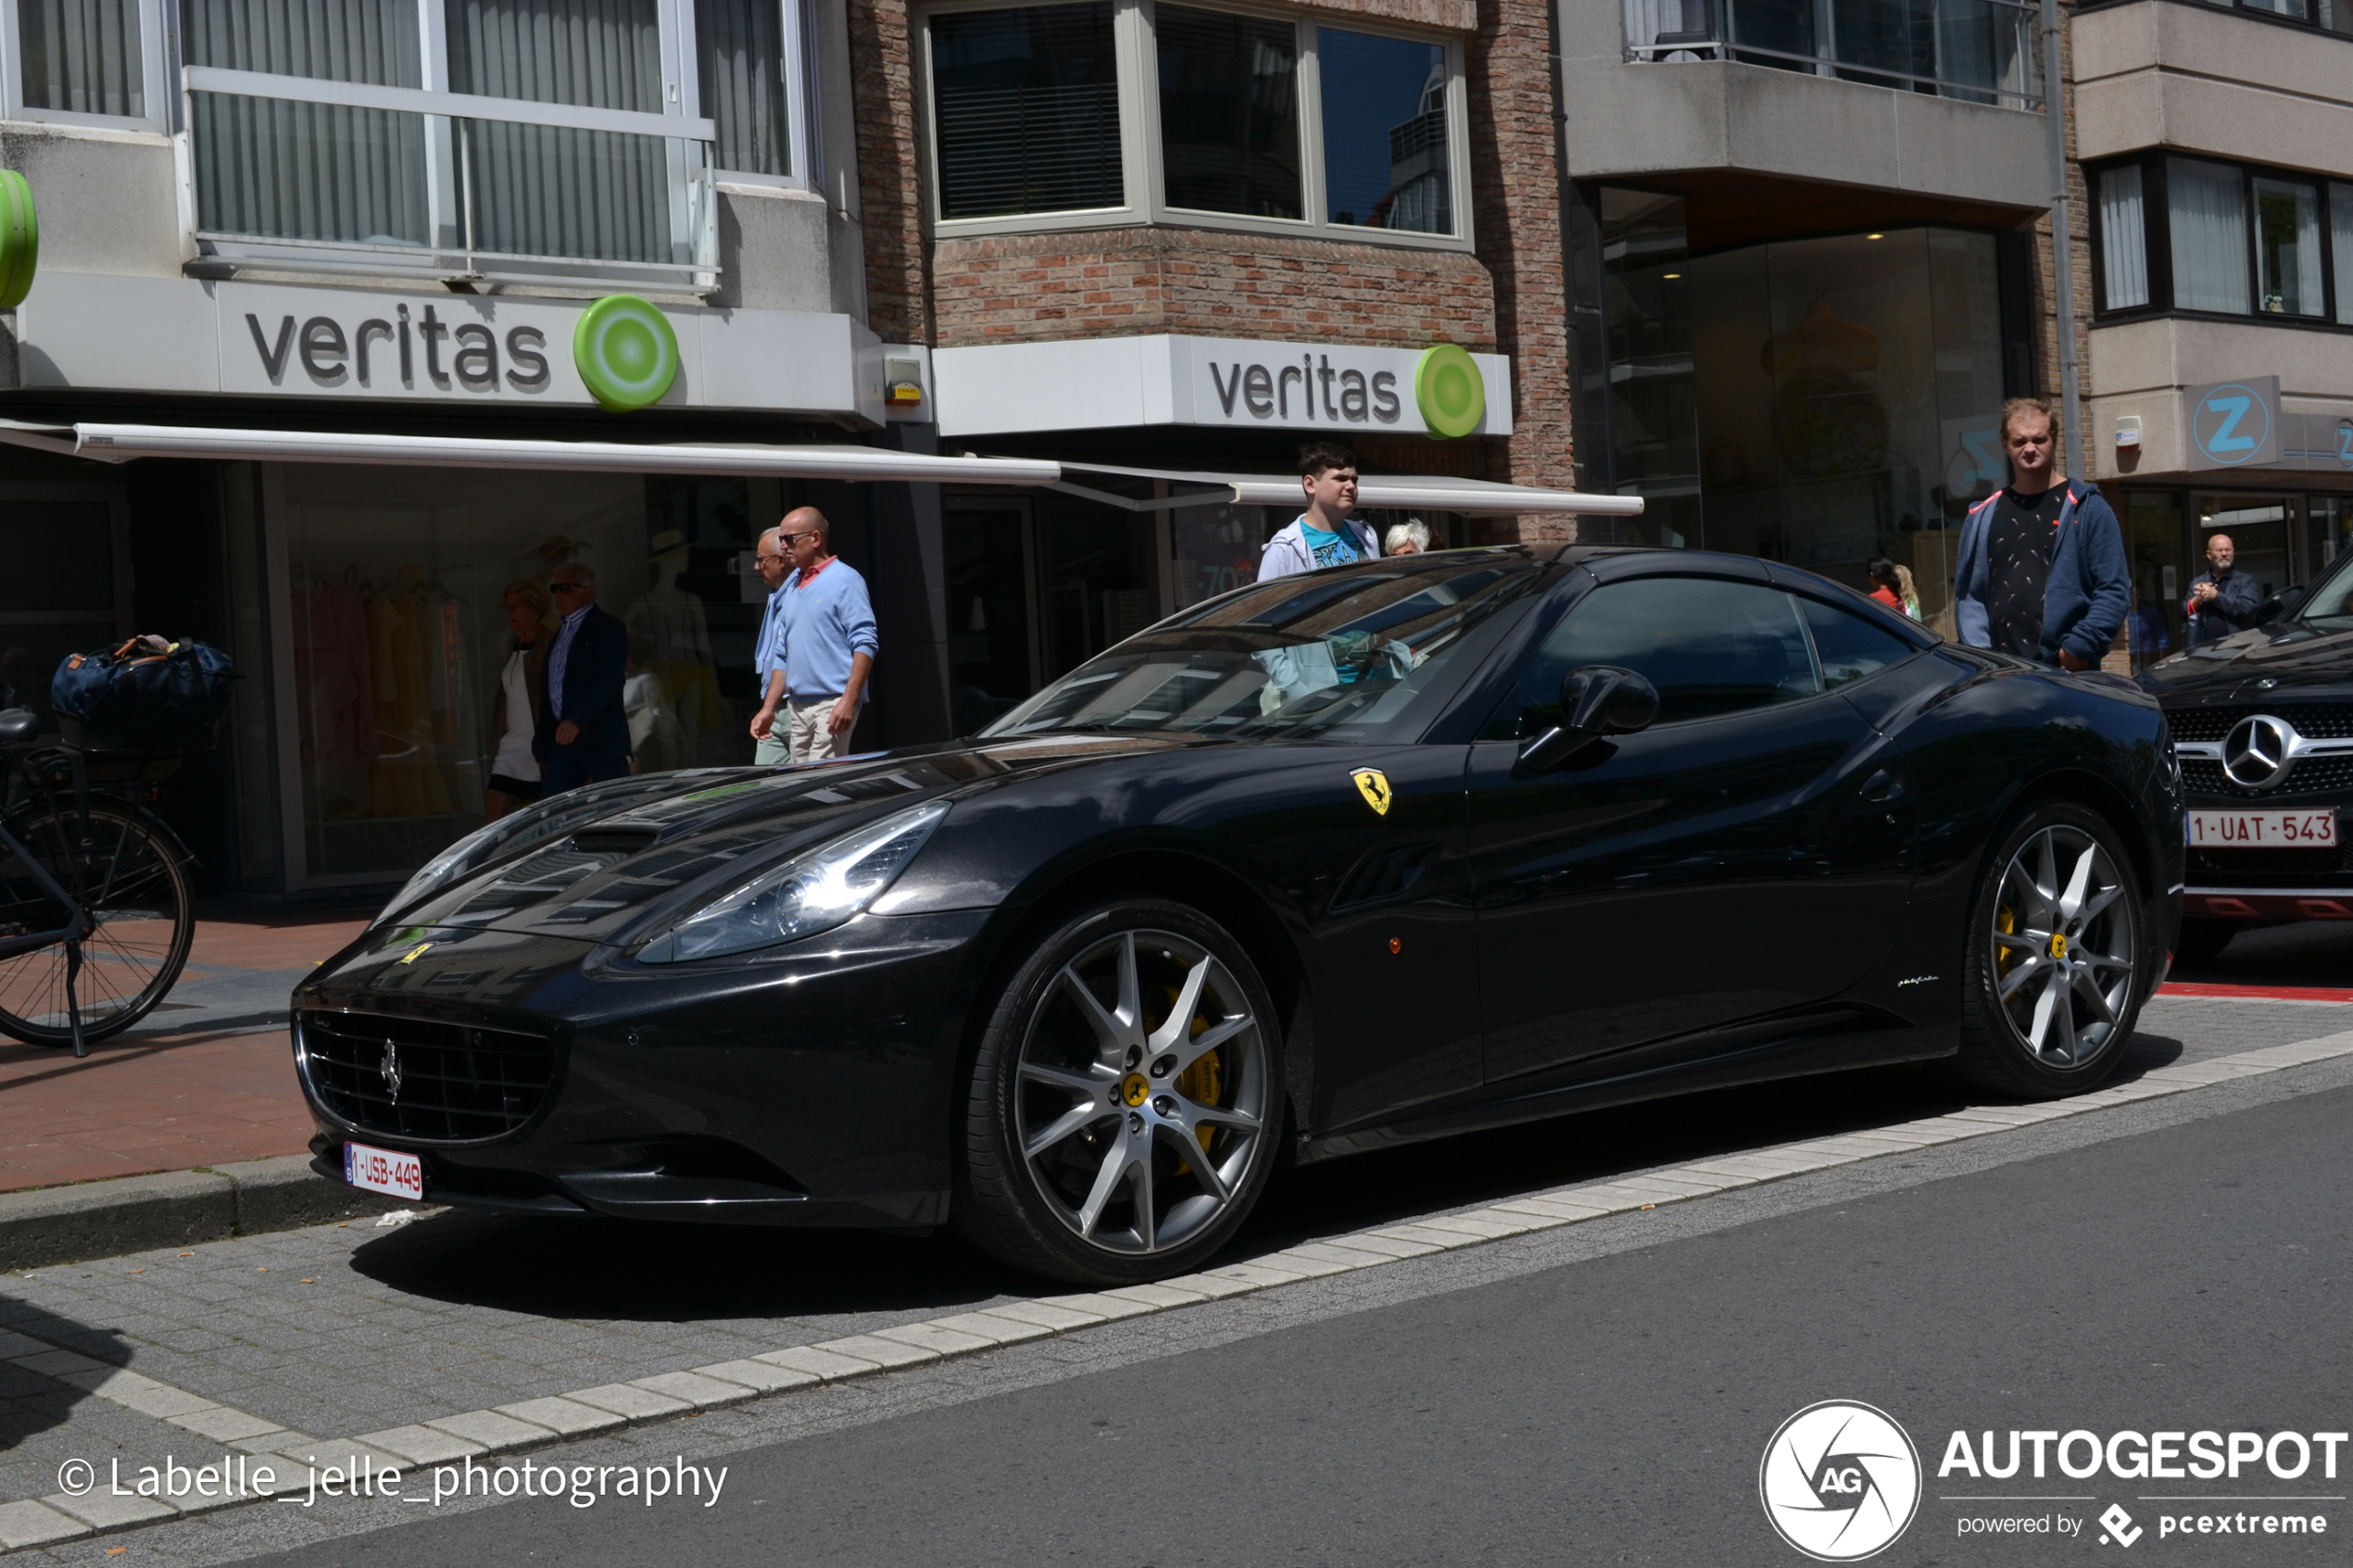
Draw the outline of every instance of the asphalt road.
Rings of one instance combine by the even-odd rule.
[[[1198,1348],[1145,1348],[1122,1365],[1031,1368],[1027,1386],[913,1389],[910,1405],[700,1461],[729,1470],[715,1507],[515,1502],[325,1543],[274,1560],[293,1563],[643,1562],[719,1559],[799,1564],[1800,1562],[1772,1534],[1757,1498],[1759,1459],[1783,1419],[1823,1399],[1864,1399],[1896,1417],[1921,1451],[1925,1494],[1910,1529],[1876,1561],[1912,1563],[2035,1561],[2103,1549],[2096,1515],[2115,1502],[2134,1515],[2136,1552],[2173,1562],[2341,1562],[2353,1524],[2346,1480],[2275,1480],[2258,1467],[2234,1486],[2116,1480],[1979,1483],[1934,1474],[1953,1430],[2339,1432],[2348,1426],[2345,1278],[2353,1183],[2344,1147],[2353,1087],[2337,1085],[2036,1153],[2032,1133],[2004,1153],[1927,1155],[1877,1192],[1811,1178],[1760,1199],[1724,1195],[1582,1242],[1581,1255],[1484,1280],[1446,1278],[1469,1254],[1416,1261],[1421,1279],[1388,1281],[1390,1299],[1336,1300],[1302,1321],[1239,1315]],[[2166,1512],[2325,1515],[2324,1537],[2158,1538]],[[2079,1521],[2082,1534],[1963,1539],[1962,1518],[2014,1516]],[[1950,1502],[1950,1495],[2067,1495],[2072,1501]],[[2154,1504],[2145,1497],[2221,1493],[2267,1499]]]

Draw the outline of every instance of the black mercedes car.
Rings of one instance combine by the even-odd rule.
[[[2263,625],[2161,660],[2140,677],[2166,709],[2187,790],[2186,881],[2180,955],[2185,961],[2213,956],[2241,930],[2295,921],[2353,921],[2353,846],[2344,838],[2341,820],[2353,806],[2353,555],[2347,555],[2310,589],[2290,588],[2265,605]]]
[[[825,764],[643,776],[556,797],[476,834],[421,870],[369,932],[294,994],[296,1053],[322,1171],[387,1191],[516,1212],[915,1228],[952,1222],[1020,1267],[1076,1282],[1130,1281],[1195,1268],[1239,1227],[1275,1166],[1680,1091],[1880,1063],[1945,1057],[1998,1091],[2031,1098],[2087,1089],[2113,1069],[2171,949],[2183,845],[2178,777],[2156,702],[2139,690],[1951,646],[1821,577],[1752,558],[1675,551],[1503,547],[1381,559],[1249,586],[1191,608],[1088,662],[967,740]]]

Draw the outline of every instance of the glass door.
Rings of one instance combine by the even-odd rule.
[[[1011,709],[1042,684],[1038,661],[1038,604],[1030,587],[1036,578],[1031,504],[1026,499],[950,497],[944,510],[951,714],[957,734],[971,734]]]

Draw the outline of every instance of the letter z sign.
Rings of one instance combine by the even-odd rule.
[[[2191,389],[2190,410],[2194,449],[2192,468],[2227,468],[2276,463],[2280,457],[2277,433],[2278,381],[2275,377]]]

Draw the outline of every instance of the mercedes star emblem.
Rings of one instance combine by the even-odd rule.
[[[389,1098],[396,1101],[401,1081],[401,1070],[396,1044],[388,1040],[384,1046],[379,1069],[383,1084]]]
[[[2223,770],[2232,782],[2245,788],[2269,788],[2280,783],[2285,772],[2292,745],[2298,736],[2284,721],[2267,715],[2258,715],[2241,721],[2232,729],[2222,747]]]

